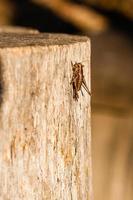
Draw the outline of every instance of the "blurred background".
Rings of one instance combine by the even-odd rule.
[[[26,27],[34,29],[37,29],[42,32],[52,32],[87,35],[91,38],[92,52],[91,64],[92,78],[92,148],[93,172],[94,200],[133,200],[133,0],[11,0],[0,0],[0,29],[7,31],[11,30],[10,26],[14,26]],[[2,25],[9,26],[8,28],[2,28]]]

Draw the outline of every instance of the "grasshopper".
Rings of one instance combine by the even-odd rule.
[[[77,101],[78,101],[79,95],[78,96],[78,91],[80,91],[81,90],[82,94],[83,96],[83,94],[81,87],[83,87],[90,96],[91,94],[88,88],[84,77],[83,70],[84,65],[83,65],[80,63],[75,62],[75,64],[72,63],[72,60],[71,62],[73,74],[71,81],[70,85],[71,84],[72,84],[73,90],[73,98]]]

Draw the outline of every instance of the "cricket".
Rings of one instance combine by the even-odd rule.
[[[82,87],[83,87],[90,96],[91,94],[91,93],[88,88],[84,77],[83,70],[84,65],[80,63],[75,62],[75,64],[73,64],[72,60],[71,63],[73,74],[70,84],[72,84],[73,90],[73,97],[77,102],[79,97],[78,91],[79,92],[80,90],[83,96]]]

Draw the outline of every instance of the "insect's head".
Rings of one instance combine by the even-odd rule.
[[[79,67],[77,63],[76,63],[72,65],[72,69],[73,73],[77,73],[79,71]]]
[[[85,66],[80,63],[77,63],[77,64],[80,70],[81,69]]]
[[[71,62],[73,73],[80,73],[81,72],[83,67],[85,66],[80,63],[75,62],[75,64],[72,63],[72,60]]]

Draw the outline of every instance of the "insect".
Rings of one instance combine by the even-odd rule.
[[[84,65],[83,65],[80,63],[75,62],[75,64],[72,63],[72,60],[71,62],[73,74],[72,79],[70,84],[72,84],[73,90],[73,98],[77,101],[78,101],[79,95],[78,96],[78,91],[80,91],[81,90],[82,94],[83,96],[83,94],[81,87],[83,87],[90,96],[91,94],[88,88],[84,77],[83,70]]]

